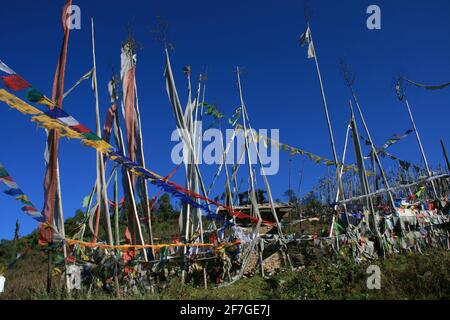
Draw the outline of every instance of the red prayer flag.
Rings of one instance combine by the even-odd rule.
[[[32,86],[24,79],[20,76],[16,74],[12,74],[14,75],[3,76],[1,77],[5,85],[6,86],[12,90],[16,91],[20,91],[30,87]]]

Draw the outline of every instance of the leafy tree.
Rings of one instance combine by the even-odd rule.
[[[268,201],[266,198],[266,191],[265,191],[261,189],[257,189],[255,192],[257,202],[260,204],[267,203]],[[239,203],[241,205],[250,204],[251,202],[248,196],[248,192],[238,193]]]
[[[174,217],[175,210],[174,209],[170,201],[170,196],[168,193],[164,193],[158,200],[156,204],[156,213],[155,211],[156,216],[157,216],[163,220],[167,220]]]
[[[239,193],[238,196],[239,201],[239,205],[244,205],[249,203],[248,193],[246,192],[242,192],[244,193]]]
[[[295,194],[295,193],[292,189],[288,189],[284,194],[287,199],[289,203],[293,204],[297,204],[299,203],[299,199],[298,198]]]
[[[256,194],[257,202],[260,204],[269,202],[268,201],[268,199],[267,201],[265,194],[266,196],[266,191],[265,191],[261,189],[257,189],[255,193]]]

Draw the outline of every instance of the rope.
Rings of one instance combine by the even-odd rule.
[[[84,247],[106,249],[118,249],[123,251],[129,249],[145,249],[149,248],[158,249],[169,247],[209,247],[214,248],[218,251],[226,247],[229,247],[242,244],[238,241],[231,243],[223,243],[218,246],[213,244],[191,243],[184,244],[182,243],[169,244],[139,245],[112,245],[97,243],[87,242],[79,240],[71,239],[66,239],[63,240],[69,245],[79,245]]]

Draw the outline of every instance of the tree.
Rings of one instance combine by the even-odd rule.
[[[284,194],[287,199],[289,203],[293,204],[297,204],[299,201],[298,197],[296,196],[294,191],[292,189],[288,189]]]
[[[14,238],[14,242],[16,243],[17,242],[19,238],[20,224],[19,220],[17,218],[15,226]]]
[[[255,193],[256,193],[257,202],[258,202],[259,204],[266,203],[268,202],[265,196],[266,193],[267,192],[261,189],[257,189]]]
[[[268,201],[265,196],[266,193],[267,192],[261,189],[257,189],[255,192],[256,200],[259,204],[267,203]],[[251,202],[249,198],[248,192],[238,193],[239,203],[240,205],[244,205],[252,203]]]
[[[239,205],[245,205],[249,203],[248,193],[246,192],[242,192],[244,193],[239,193],[238,196],[239,201]]]
[[[158,200],[156,204],[156,215],[162,219],[167,220],[173,217],[174,217],[174,213],[175,211],[170,201],[170,196],[168,193],[164,193]]]

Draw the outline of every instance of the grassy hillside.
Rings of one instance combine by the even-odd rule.
[[[429,249],[422,254],[414,253],[393,256],[387,259],[372,262],[381,268],[381,290],[368,290],[366,286],[368,264],[357,265],[350,261],[342,261],[339,266],[335,266],[319,252],[297,252],[296,247],[290,250],[294,263],[307,265],[292,271],[284,271],[266,279],[257,276],[243,279],[227,287],[218,289],[211,288],[207,290],[196,288],[191,285],[181,286],[178,278],[172,279],[165,290],[152,295],[132,296],[124,296],[123,299],[225,299],[229,300],[250,299],[424,299],[450,299],[450,251],[439,249]],[[6,279],[5,293],[0,295],[0,299],[68,299],[62,287],[62,274],[55,274],[53,278],[53,289],[51,295],[46,294],[47,256],[43,249],[37,246],[37,233],[35,232],[27,236],[19,239],[15,242],[3,240],[0,244],[0,268],[6,269]],[[167,235],[176,234],[178,227],[178,219],[173,219],[172,208],[168,207],[166,214],[156,215],[154,227],[154,237],[170,240]],[[80,299],[114,299],[115,295],[109,295],[100,289],[93,288],[90,296],[87,291],[74,293],[71,298]],[[297,226],[295,231],[301,230],[306,233],[317,233],[329,224],[322,220],[317,222],[303,223]],[[78,223],[82,218],[82,212],[78,212],[74,217],[66,220],[66,229],[69,235],[76,232]],[[11,262],[18,253],[25,254],[11,266]],[[125,229],[125,223],[121,221],[121,229]],[[168,203],[160,202],[160,207]],[[86,237],[90,238],[89,230]]]
[[[381,268],[381,290],[368,290],[366,286],[367,275],[366,270],[368,265],[358,265],[351,263],[346,263],[338,267],[328,264],[311,265],[295,271],[285,271],[267,279],[256,276],[252,278],[243,279],[234,284],[224,288],[206,290],[188,285],[181,287],[177,279],[173,280],[164,292],[153,295],[121,297],[125,299],[225,299],[229,300],[250,299],[288,299],[292,300],[303,299],[450,299],[450,252],[442,250],[429,250],[423,254],[415,253],[396,256],[383,261],[373,262]],[[6,291],[0,299],[62,299],[67,298],[62,290],[58,290],[59,275],[55,277],[54,292],[49,297],[45,292],[46,270],[46,255],[39,251],[34,251],[22,259],[12,268],[6,272]],[[112,299],[116,297],[97,291],[93,291],[91,297],[85,292],[76,293],[72,298],[79,299]]]

